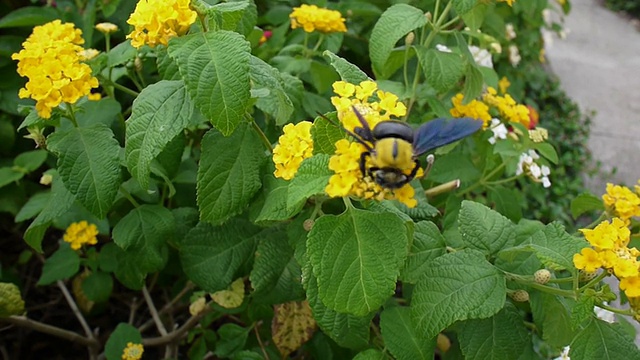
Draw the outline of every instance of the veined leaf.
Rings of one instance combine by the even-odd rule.
[[[183,131],[189,124],[193,114],[194,108],[182,81],[172,81],[163,80],[145,88],[134,101],[131,116],[127,121],[125,149],[125,157],[128,169],[132,175],[140,184],[143,189],[148,189],[152,160],[158,156],[171,140]]]
[[[466,244],[470,247],[491,255],[495,254],[506,246],[513,243],[515,236],[515,225],[509,220],[497,212],[490,209],[482,204],[470,201],[463,201],[458,220],[462,237]]]
[[[429,85],[442,92],[445,92],[455,87],[464,74],[464,66],[462,58],[459,54],[443,52],[433,49],[427,49],[421,46],[416,46],[416,50],[421,66],[424,70],[426,79]]]
[[[640,352],[638,348],[634,343],[634,339],[629,336],[624,330],[620,324],[611,324],[597,319],[593,319],[586,328],[576,335],[571,344],[570,357],[577,359],[586,359],[590,360],[603,359],[623,359],[636,360],[640,359]]]
[[[542,333],[542,339],[550,345],[559,348],[561,348],[568,345],[574,337],[575,333],[571,326],[571,307],[564,298],[546,293],[540,292],[530,292],[530,304],[533,317],[535,323]]]
[[[327,50],[323,52],[323,55],[329,59],[329,64],[337,71],[340,76],[342,80],[356,85],[363,81],[370,79],[366,74],[355,65],[350,63],[346,60],[333,53]]]
[[[345,138],[345,134],[341,128],[335,125],[339,123],[336,113],[332,112],[324,116],[336,122],[334,123],[322,117],[315,117],[314,124],[311,129],[311,133],[313,140],[314,147],[313,151],[315,155],[320,153],[332,155],[334,154],[336,149],[335,144],[338,140]]]
[[[56,131],[47,138],[48,148],[58,156],[58,171],[66,187],[88,210],[99,218],[104,218],[114,202],[121,182],[121,178],[119,157],[120,147],[111,130],[103,124],[96,124],[89,127],[80,127],[62,131]]]
[[[138,329],[133,326],[126,323],[120,323],[109,337],[105,345],[105,356],[107,360],[121,360],[122,358],[123,351],[126,347],[128,343],[141,344],[142,342],[142,337]]]
[[[323,193],[328,183],[329,178],[333,175],[333,171],[330,170],[328,166],[330,156],[325,154],[317,154],[303,161],[300,166],[295,176],[289,183],[287,201],[287,210],[292,211],[296,209],[301,202],[313,195]]]
[[[384,310],[380,315],[380,326],[385,345],[393,355],[395,359],[402,360],[417,360],[421,359],[428,360],[432,360],[434,356],[435,344],[436,346],[435,338],[428,338],[418,332],[412,321],[410,308],[396,306]]]
[[[427,221],[421,221],[415,224],[413,242],[403,269],[401,273],[401,279],[406,282],[411,283],[416,283],[422,276],[432,260],[446,253],[446,243],[438,228],[434,223]]]
[[[293,104],[284,88],[284,81],[279,71],[259,58],[251,55],[250,61],[251,67],[250,76],[255,89],[267,89],[268,95],[263,97],[259,97],[256,104],[257,107],[274,118],[277,125],[283,125],[288,122],[294,110]]]
[[[241,124],[231,136],[226,137],[214,129],[210,130],[204,137],[202,141],[202,152],[198,170],[197,185],[197,200],[201,214],[201,220],[215,224],[220,223],[242,212],[247,206],[250,200],[261,187],[260,176],[260,166],[264,157],[263,147],[260,140],[254,130],[247,124]]]
[[[307,253],[315,275],[318,280],[318,296],[327,307],[337,311],[363,316],[378,309],[394,291],[399,270],[407,255],[407,231],[403,221],[392,213],[374,213],[349,207],[345,212],[338,216],[326,215],[317,219],[307,239]]]
[[[240,123],[244,115],[250,99],[250,45],[240,34],[234,32],[221,30],[217,31],[197,33],[179,37],[174,37],[170,40],[168,50],[169,54],[177,63],[181,74],[186,84],[189,94],[195,105],[223,135],[230,135]]]
[[[60,243],[59,249],[50,256],[45,262],[42,270],[42,274],[37,284],[40,285],[48,285],[56,281],[69,278],[77,273],[80,267],[80,258],[77,252],[71,249],[69,243]]]

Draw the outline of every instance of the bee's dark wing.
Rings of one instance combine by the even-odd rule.
[[[414,133],[414,137],[413,146],[415,155],[420,155],[439,147],[446,145],[470,135],[479,130],[483,125],[483,121],[470,118],[459,118],[448,120],[440,117],[420,126]]]
[[[358,135],[363,139],[370,142],[374,142],[375,139],[374,139],[372,131],[370,127],[365,119],[353,105],[352,108],[362,126],[363,127],[358,127],[354,128],[354,132]]]

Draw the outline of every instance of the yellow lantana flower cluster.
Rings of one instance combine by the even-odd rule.
[[[185,34],[197,18],[197,13],[189,8],[190,0],[140,0],[135,9],[126,22],[134,27],[134,30],[126,36],[131,40],[132,46],[139,48],[146,44],[153,48],[159,44],[167,46],[169,38]]]
[[[330,158],[329,167],[335,174],[331,176],[324,191],[331,197],[355,196],[366,199],[395,199],[410,207],[415,207],[418,202],[414,199],[415,189],[409,184],[393,191],[383,188],[377,184],[369,177],[361,173],[359,166],[361,154],[367,150],[363,145],[356,141],[341,139],[335,143],[336,149],[335,154]],[[390,120],[391,116],[398,117],[406,115],[406,108],[404,104],[398,101],[398,96],[377,89],[377,84],[372,81],[364,81],[357,85],[341,81],[333,83],[334,92],[339,95],[331,98],[332,104],[336,107],[339,120],[344,128],[353,132],[355,127],[362,126],[353,110],[354,106],[365,119],[372,130],[381,121]],[[417,177],[421,177],[423,173],[422,168],[418,172]],[[367,162],[367,167],[371,166]],[[411,172],[410,168],[407,175]]]
[[[283,135],[280,136],[278,145],[273,149],[273,159],[276,169],[273,176],[289,180],[295,176],[299,167],[303,160],[313,155],[313,140],[311,136],[311,131],[312,123],[307,121],[303,121],[296,124],[288,124],[283,127]]]
[[[126,347],[124,348],[122,356],[122,360],[138,360],[142,358],[142,354],[144,353],[144,348],[142,344],[135,344],[131,342],[128,342]]]
[[[70,243],[73,250],[77,250],[81,248],[83,244],[93,245],[97,244],[97,238],[98,232],[97,228],[95,224],[90,224],[86,221],[81,221],[73,223],[67,228],[63,238],[64,241]]]
[[[529,129],[530,121],[529,110],[526,105],[518,104],[508,93],[503,96],[498,95],[496,89],[492,87],[488,87],[486,93],[482,96],[482,100],[473,100],[466,104],[463,104],[464,95],[460,93],[456,95],[451,99],[453,107],[450,110],[451,115],[455,117],[469,117],[484,121],[484,128],[489,127],[493,117],[491,111],[493,108],[495,116],[499,116],[508,122],[520,123]],[[502,87],[507,87],[506,83],[502,83]]]
[[[583,229],[579,230],[584,234],[586,240],[590,243],[591,247],[583,248],[579,254],[575,254],[573,258],[573,262],[576,268],[589,272],[593,272],[600,268],[605,269],[614,274],[620,281],[620,287],[629,298],[634,297],[640,297],[640,279],[639,264],[637,260],[640,253],[635,247],[629,249],[630,231],[626,225],[625,221],[616,217],[610,222],[605,220],[593,229]]]
[[[636,216],[640,216],[640,197],[625,186],[616,185],[608,183],[606,187],[606,192],[602,197],[604,205],[608,208],[611,213],[620,218],[626,222],[632,217]],[[640,187],[636,186],[636,190],[640,190]]]
[[[484,122],[484,128],[487,128],[492,118],[491,114],[489,112],[489,106],[481,101],[475,99],[471,101],[466,104],[463,104],[464,95],[460,92],[451,99],[453,107],[450,109],[450,113],[452,116],[457,118],[462,117],[470,117]]]
[[[310,5],[304,4],[299,7],[294,8],[290,16],[292,29],[303,28],[305,32],[309,33],[316,31],[323,33],[346,32],[345,20],[339,11],[331,10],[317,7],[316,5]]]
[[[29,79],[24,88],[20,89],[19,98],[33,98],[36,102],[36,110],[39,116],[46,119],[51,117],[52,109],[64,102],[71,104],[75,103],[82,97],[91,93],[91,89],[99,86],[98,80],[92,76],[90,67],[82,62],[84,49],[80,45],[84,43],[81,30],[75,28],[72,23],[63,23],[59,20],[55,20],[46,24],[34,27],[33,32],[22,45],[23,49],[19,52],[12,55],[12,59],[18,60],[17,73]]]

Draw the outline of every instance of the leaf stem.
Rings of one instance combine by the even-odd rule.
[[[620,309],[609,306],[603,303],[597,303],[596,306],[609,311],[622,315],[633,316],[634,314],[633,310],[631,309]]]
[[[96,339],[86,338],[75,332],[67,330],[30,319],[25,316],[16,316],[14,315],[6,318],[0,318],[0,322],[6,322],[21,327],[30,329],[54,336],[89,347],[99,347],[99,344]]]
[[[264,132],[263,131],[258,125],[255,120],[252,117],[250,122],[253,128],[257,133],[260,137],[262,141],[269,153],[273,153],[273,148],[271,143]]]
[[[126,199],[130,201],[135,208],[140,207],[140,205],[126,189],[121,185],[119,191],[120,189],[120,191]]]
[[[77,128],[78,126],[77,120],[75,116],[75,112],[72,104],[69,103],[65,103],[67,107],[67,111],[68,119],[72,122],[73,126]]]
[[[140,93],[136,91],[122,85],[116,82],[111,82],[111,84],[114,88],[126,93],[135,97],[137,97]]]
[[[582,228],[585,229],[591,229],[593,228],[601,222],[606,219],[608,215],[606,211],[603,211],[598,218],[588,225]],[[579,231],[577,231],[573,234],[575,235],[579,235],[582,233]]]
[[[67,288],[65,284],[60,280],[56,282],[62,292],[69,306],[81,325],[88,339],[95,341],[97,343],[94,335],[85,319]],[[88,347],[90,358],[92,360],[97,358],[96,353],[99,347],[94,345]]]
[[[150,312],[155,323],[157,328],[161,335],[165,336],[168,334],[166,329],[160,318],[155,306],[146,286],[145,284],[142,289],[142,292]]]
[[[609,275],[609,274],[606,270],[601,272],[598,276],[593,279],[586,284],[579,288],[578,291],[582,292],[586,289],[593,287],[593,286],[601,281],[607,276]]]
[[[342,198],[344,203],[347,209],[355,209],[354,205],[352,204],[351,199],[347,196],[343,197]]]
[[[143,346],[161,346],[172,342],[177,340],[194,327],[198,324],[199,320],[207,314],[213,311],[213,310],[208,302],[205,309],[198,314],[189,318],[182,326],[164,336],[157,337],[153,338],[146,338],[142,340]]]
[[[259,333],[259,327],[262,323],[262,321],[259,321],[254,324],[253,329],[255,333],[259,346],[266,360],[270,360],[270,358],[266,350]]]
[[[509,182],[513,181],[522,176],[523,175],[514,175],[514,176],[504,179],[493,181],[488,181],[484,182],[484,185],[494,185],[492,186],[498,185]]]
[[[314,47],[312,50],[312,53],[315,53],[323,42],[325,40],[326,36],[324,34],[320,34],[319,38]]]

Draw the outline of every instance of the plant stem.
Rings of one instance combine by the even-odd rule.
[[[601,303],[595,305],[603,309],[619,314],[624,315],[631,316],[635,315],[631,309],[618,309]]]
[[[266,148],[271,153],[273,153],[273,148],[271,143],[268,139],[266,135],[258,125],[255,121],[255,119],[251,118],[250,122],[254,130],[257,132]]]
[[[591,229],[593,228],[601,222],[606,219],[608,215],[606,211],[603,211],[598,218],[588,225],[583,228],[584,229]],[[581,234],[580,230],[573,234],[575,235],[579,235]]]
[[[188,281],[185,286],[170,302],[163,306],[163,307],[158,313],[160,316],[168,311],[188,292],[194,288],[194,284]],[[139,327],[138,330],[141,332],[143,332],[150,326],[155,322],[151,319]]]
[[[348,210],[349,208],[353,209],[355,208],[351,201],[351,199],[347,196],[343,197],[342,198],[344,203]]]
[[[74,113],[73,105],[69,103],[65,103],[67,107],[67,115],[69,116],[68,119],[72,122],[73,126],[77,128],[78,126],[77,120],[75,116],[75,111]]]
[[[126,189],[121,185],[119,191],[120,189],[120,191],[126,199],[130,201],[135,208],[140,207],[140,205]]]
[[[523,175],[517,175],[504,179],[494,181],[490,181],[484,182],[484,185],[498,185],[509,182],[513,181],[522,176]]]
[[[544,292],[570,298],[575,298],[575,295],[573,291],[559,289],[539,284],[534,282],[529,282],[531,283],[526,283],[525,285]]]
[[[266,360],[270,360],[270,359],[267,352],[266,351],[265,347],[259,334],[259,329],[258,329],[262,322],[260,321],[259,321],[254,325],[253,329],[255,333],[259,346]]]
[[[313,53],[315,53],[323,42],[325,40],[326,36],[324,34],[320,34],[320,36],[313,49],[312,50]]]
[[[143,346],[161,346],[173,342],[177,340],[187,332],[198,324],[199,320],[207,314],[213,311],[209,303],[206,308],[201,312],[197,315],[193,316],[186,321],[182,326],[164,336],[152,338],[147,338],[142,340]]]
[[[71,341],[85,346],[98,348],[99,344],[96,339],[84,337],[77,333],[30,319],[25,316],[14,316],[3,318],[1,318],[0,322],[6,322],[21,327],[30,329]]]
[[[136,91],[126,87],[116,82],[111,82],[111,84],[114,88],[126,93],[135,97],[137,97],[140,93]]]
[[[606,271],[601,272],[597,277],[593,279],[583,286],[578,289],[581,292],[588,288],[590,288],[594,286],[594,285],[598,283],[602,280],[607,276],[610,274],[605,270]]]
[[[61,280],[57,280],[57,285],[61,290],[66,300],[72,311],[77,318],[86,334],[87,338],[96,342],[97,342],[92,331],[67,288],[65,284]],[[92,360],[97,358],[97,354],[98,346],[88,346],[89,356],[91,360]]]
[[[166,329],[160,318],[155,306],[146,286],[145,284],[142,289],[142,292],[150,312],[155,323],[157,328],[161,335],[165,336],[168,334]]]

